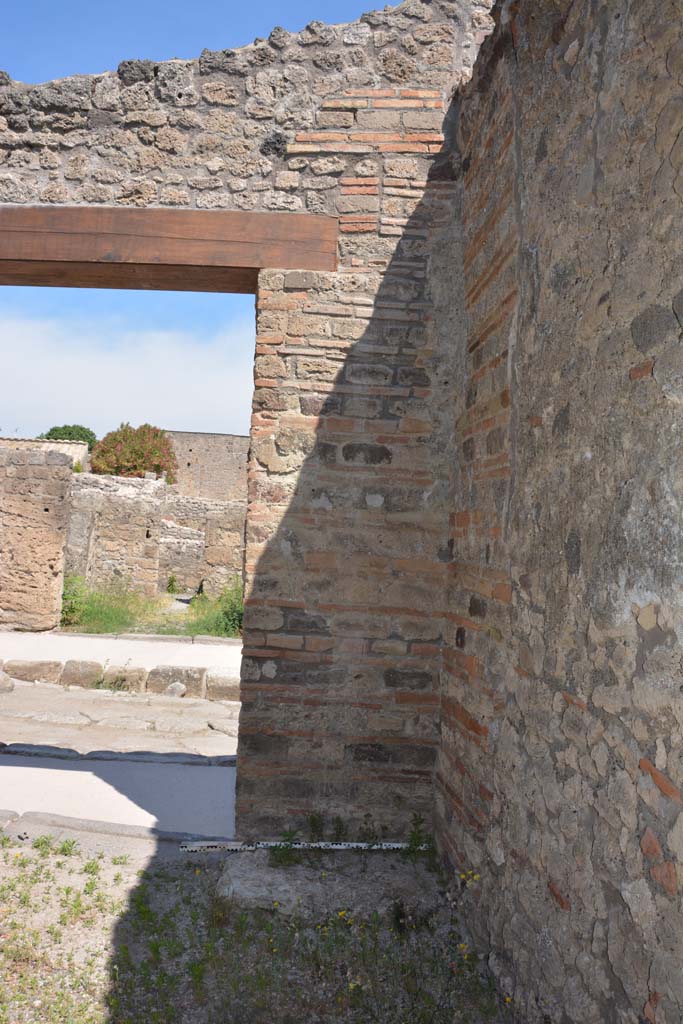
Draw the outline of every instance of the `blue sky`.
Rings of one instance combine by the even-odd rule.
[[[0,288],[0,365],[5,386],[0,407],[0,435],[32,436],[59,422],[84,422],[100,435],[127,419],[134,424],[148,420],[166,428],[249,433],[254,335],[253,297],[60,289]],[[216,2],[212,0],[106,0],[100,4],[87,0],[25,0],[4,4],[0,42],[0,69],[23,82],[40,82],[80,73],[95,73],[115,69],[122,60],[136,58],[163,59],[198,56],[202,49],[229,49],[268,35],[276,24],[295,31],[315,19],[332,23],[350,21],[375,6],[368,0],[291,0],[286,5],[267,0],[254,4]]]

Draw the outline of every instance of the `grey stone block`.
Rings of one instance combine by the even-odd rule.
[[[213,668],[206,671],[206,698],[210,700],[221,701],[240,701],[240,679],[233,674],[223,669],[217,668]]]
[[[13,678],[23,681],[34,682],[38,681],[52,683],[59,683],[64,666],[62,662],[52,661],[28,661],[17,660],[5,662],[4,671]]]
[[[160,694],[165,692],[169,686],[175,683],[182,683],[185,687],[189,696],[198,697],[204,697],[206,669],[197,667],[159,666],[150,672],[147,678],[147,692]]]
[[[104,670],[103,665],[97,662],[72,660],[67,662],[64,667],[60,682],[65,686],[74,686],[88,688],[94,687],[96,683],[101,682],[104,674]]]
[[[443,911],[445,900],[436,875],[429,872],[423,864],[411,864],[394,855],[377,853],[341,852],[323,854],[325,870],[321,872],[320,864],[297,864],[279,868],[271,865],[268,850],[259,850],[227,858],[218,889],[219,897],[236,903],[242,909],[266,909],[286,917],[296,916],[308,920],[320,920],[335,914],[343,907],[352,918],[368,916],[374,912],[387,919],[398,902],[418,918],[437,918]]]
[[[102,684],[104,689],[123,690],[130,692],[145,692],[148,673],[148,669],[125,666],[109,666],[104,672]]]

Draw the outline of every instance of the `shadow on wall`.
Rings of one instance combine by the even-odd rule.
[[[277,838],[286,827],[301,827],[311,812],[392,837],[405,835],[415,812],[431,822],[435,755],[439,741],[440,661],[445,622],[444,589],[453,553],[448,539],[457,461],[453,453],[456,398],[462,378],[466,336],[463,311],[459,162],[451,143],[453,112],[446,119],[447,142],[438,156],[392,160],[392,172],[379,180],[380,236],[342,235],[340,272],[335,274],[263,273],[260,282],[255,394],[247,528],[247,586],[237,800],[238,834]]]
[[[432,162],[428,179],[400,185],[412,209],[397,238],[387,237],[392,251],[376,288],[380,269],[347,267],[341,274],[286,274],[279,294],[272,288],[277,272],[262,275],[252,447],[248,549],[250,585],[245,636],[237,801],[238,833],[279,838],[286,827],[301,827],[311,813],[320,813],[328,824],[338,817],[351,836],[363,829],[403,837],[415,812],[431,822],[435,757],[439,739],[440,659],[445,620],[443,589],[452,555],[448,542],[455,465],[451,445],[464,338],[457,158],[447,146]],[[142,964],[124,1004],[118,1001],[115,966],[127,950],[141,892],[135,890],[114,931],[109,1024],[127,1024],[148,1019],[162,1022]],[[173,1023],[214,1020],[212,1008],[179,998]],[[267,345],[269,314],[281,306],[287,312],[288,328],[280,345]],[[265,384],[264,349],[287,375]],[[311,340],[324,321],[336,332],[316,346]]]

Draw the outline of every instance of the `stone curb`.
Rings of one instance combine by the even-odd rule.
[[[168,686],[176,682],[183,683],[190,697],[213,701],[240,701],[240,679],[227,673],[221,668],[206,668],[199,666],[175,666],[159,665],[152,669],[148,669],[82,660],[69,660],[65,662],[11,659],[4,662],[0,660],[0,666],[14,681],[54,685],[66,688],[80,688],[105,692],[150,693],[162,695]]]
[[[145,751],[122,752],[103,750],[96,750],[85,753],[80,753],[73,749],[46,745],[14,743],[10,744],[0,743],[0,756],[38,757],[72,761],[124,762],[154,764],[168,764],[198,767],[236,767],[237,755],[213,756],[185,753],[160,753]],[[1,819],[4,812],[0,812]]]
[[[15,828],[23,824],[36,825],[52,828],[59,828],[96,834],[142,839],[148,839],[160,842],[178,842],[201,841],[218,842],[233,841],[228,837],[198,835],[194,833],[174,832],[140,826],[116,824],[101,821],[68,817],[40,812],[27,812],[9,822]]]
[[[183,636],[167,634],[141,634],[137,633],[125,634],[95,634],[89,633],[67,632],[60,630],[53,630],[50,635],[84,639],[103,639],[148,642],[161,642],[218,646],[243,646],[243,638],[218,637],[205,635],[189,636]]]
[[[193,643],[193,637],[187,636],[179,636],[167,634],[156,635],[150,634],[123,633],[116,638],[125,641],[131,641],[163,643],[179,643],[185,645],[189,645]]]

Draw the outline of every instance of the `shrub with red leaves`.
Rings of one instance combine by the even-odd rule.
[[[177,470],[177,462],[170,437],[161,429],[146,423],[135,429],[129,423],[123,423],[119,429],[107,434],[94,448],[91,459],[92,472],[96,474],[111,475],[126,477],[144,477],[146,473],[153,472],[160,476],[165,473],[169,483],[175,483]]]

